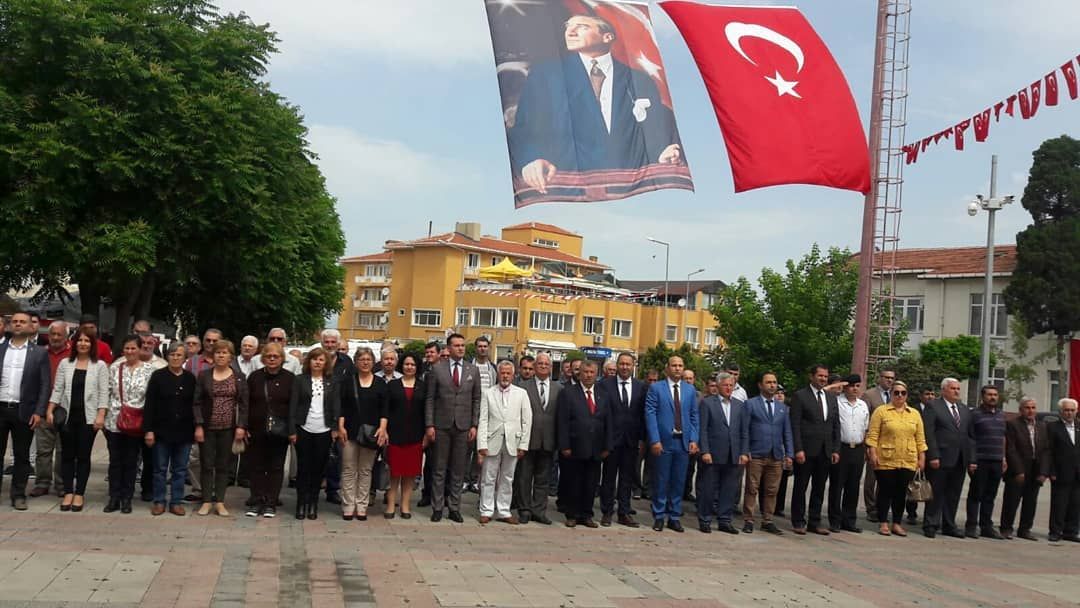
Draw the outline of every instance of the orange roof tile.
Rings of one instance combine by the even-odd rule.
[[[535,259],[545,261],[563,262],[587,268],[606,270],[611,268],[605,265],[549,248],[535,246],[499,239],[486,235],[475,241],[459,233],[445,233],[439,235],[408,241],[387,241],[385,246],[389,249],[406,249],[415,247],[446,246],[452,245],[463,249],[501,254],[514,257]]]
[[[580,235],[560,227],[549,224],[536,222],[528,222],[505,227],[502,230],[535,229],[553,233],[566,235],[569,236],[580,237]]]
[[[972,247],[898,249],[894,261],[884,260],[885,264],[894,265],[898,273],[915,273],[930,277],[939,277],[953,275],[985,276],[986,250],[984,246]],[[1016,245],[996,245],[994,259],[994,275],[1007,275],[1012,273],[1016,266]]]
[[[388,262],[392,261],[392,251],[383,251],[385,252],[341,258],[340,262],[344,263],[349,262]]]

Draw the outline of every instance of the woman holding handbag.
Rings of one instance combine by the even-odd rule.
[[[250,470],[250,483],[254,503],[246,512],[247,516],[272,518],[276,516],[276,507],[282,484],[285,458],[289,443],[289,407],[295,375],[283,368],[285,353],[281,344],[273,342],[263,346],[261,357],[263,367],[253,372],[247,379],[250,404],[249,409],[249,434],[250,444],[246,453]]]
[[[166,351],[167,367],[153,372],[148,385],[143,423],[146,445],[153,450],[153,503],[150,511],[155,516],[163,514],[166,509],[166,497],[169,512],[178,516],[186,515],[183,505],[184,485],[194,433],[193,405],[196,383],[196,377],[184,368],[186,353],[184,344],[174,340]]]
[[[139,454],[143,443],[143,411],[147,386],[154,369],[150,363],[142,361],[140,357],[141,339],[138,335],[130,335],[124,338],[122,345],[122,357],[110,366],[110,406],[105,421],[105,426],[109,455],[108,479],[109,489],[109,500],[103,511],[110,513],[118,510],[126,514],[132,512],[132,499],[134,492]]]
[[[388,395],[387,428],[389,445],[387,451],[391,479],[387,495],[387,508],[384,516],[390,520],[395,514],[395,499],[400,496],[401,518],[411,519],[411,496],[415,477],[421,473],[425,433],[425,385],[417,379],[419,365],[415,355],[405,354],[401,360],[401,369],[403,376],[388,383]]]
[[[386,416],[387,400],[387,383],[373,374],[375,358],[370,348],[359,348],[355,356],[356,374],[350,377],[349,381],[357,382],[356,399],[354,403],[343,403],[338,427],[339,439],[342,443],[341,458],[342,462],[341,481],[342,515],[344,520],[366,520],[372,477],[372,472],[377,450],[387,443],[387,420]]]
[[[877,507],[880,526],[878,534],[904,536],[908,535],[901,525],[905,512],[907,489],[917,470],[924,470],[927,446],[921,414],[907,405],[908,389],[906,383],[896,380],[890,390],[891,402],[875,409],[871,417],[866,442],[870,464],[874,468],[877,481]],[[889,520],[890,508],[892,513],[890,529]]]
[[[200,444],[201,480],[204,501],[197,513],[202,516],[208,515],[212,509],[217,515],[225,517],[230,515],[224,503],[228,480],[228,465],[234,441],[243,442],[246,438],[249,397],[247,382],[231,367],[235,351],[233,344],[227,340],[218,340],[212,347],[213,368],[205,370],[198,376],[193,409],[195,427],[194,440]]]
[[[296,492],[297,496],[296,519],[318,519],[318,497],[329,456],[331,442],[337,439],[340,413],[339,387],[327,370],[328,353],[321,346],[310,350],[305,359],[302,374],[294,379],[289,408],[290,443],[295,446],[297,458]]]
[[[70,356],[60,361],[56,374],[56,379],[47,412],[47,425],[55,426],[56,408],[61,407],[67,412],[67,422],[59,432],[61,444],[61,476],[64,494],[60,507],[61,511],[81,512],[85,503],[84,497],[91,466],[90,456],[97,431],[104,427],[106,415],[109,409],[109,369],[106,363],[98,359],[96,337],[80,328],[75,334]]]

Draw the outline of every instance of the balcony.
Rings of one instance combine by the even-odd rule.
[[[358,309],[375,309],[384,310],[388,308],[389,302],[388,300],[369,300],[357,297],[353,297],[353,308]]]
[[[354,279],[355,285],[388,285],[391,281],[391,276],[373,275],[355,275]]]

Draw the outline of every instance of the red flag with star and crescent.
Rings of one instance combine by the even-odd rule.
[[[704,5],[680,0],[668,0],[660,3],[681,32],[699,68],[714,107],[724,137],[737,192],[781,184],[812,184],[867,193],[870,188],[870,165],[866,135],[846,79],[826,45],[798,9],[789,7],[741,7]]]

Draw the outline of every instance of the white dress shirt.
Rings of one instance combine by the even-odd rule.
[[[869,426],[869,406],[862,400],[857,398],[852,404],[845,395],[839,395],[838,400],[839,405],[840,437],[842,444],[854,445],[863,443]]]
[[[1065,424],[1065,427],[1070,438],[1071,443],[1075,445],[1076,441],[1075,432],[1075,421],[1074,424]]]
[[[627,396],[627,407],[633,401],[633,384],[631,378],[624,379],[616,375],[617,394],[616,397],[619,403],[622,404],[622,396],[624,388]]]
[[[597,63],[597,67],[604,73],[605,78],[602,85],[599,99],[600,107],[607,130],[610,134],[611,128],[613,77],[613,62],[612,55],[610,53],[597,57],[590,57],[583,54],[578,54],[585,68],[586,75],[590,77],[594,59]]]
[[[25,361],[29,346],[29,341],[25,341],[21,347],[16,347],[13,342],[8,344],[7,352],[4,359],[3,368],[0,372],[0,402],[19,402],[21,395],[21,384],[25,366]]]

